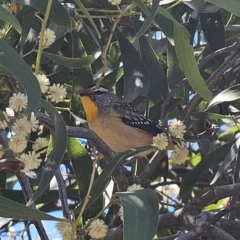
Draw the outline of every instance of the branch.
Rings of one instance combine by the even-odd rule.
[[[63,214],[63,216],[69,220],[72,220],[72,217],[71,212],[69,208],[68,199],[66,190],[66,186],[64,182],[64,180],[60,171],[60,170],[59,166],[55,174],[56,180],[58,184],[59,188],[59,200],[60,198]]]
[[[191,205],[194,205],[201,209],[210,204],[220,199],[225,198],[231,196],[238,195],[240,192],[240,183],[236,183],[238,184],[233,184],[222,186],[215,187],[211,189],[206,193],[202,196],[196,198],[192,200]]]
[[[166,154],[165,151],[157,151],[149,162],[147,166],[144,169],[137,180],[137,183],[141,185],[143,187],[145,187],[149,182],[150,177],[158,166],[163,158],[164,155]]]

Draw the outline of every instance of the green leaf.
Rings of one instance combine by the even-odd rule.
[[[89,187],[89,184],[91,176],[93,164],[93,162],[87,151],[80,143],[76,138],[69,138],[67,147],[68,151],[73,167],[76,178],[78,184],[78,188],[80,195],[80,202],[86,197],[87,191]],[[83,214],[84,221],[95,216],[100,212],[104,204],[103,203],[103,199],[104,198],[100,197],[85,211],[84,212],[84,216]],[[98,174],[96,170],[95,178],[97,178]]]
[[[45,52],[44,51],[42,55],[43,55],[55,61],[60,64],[74,69],[78,69],[83,68],[93,63],[95,59],[94,56],[89,55],[81,59],[77,58],[70,58],[58,55]]]
[[[80,197],[83,199],[86,195],[88,189],[92,171],[92,160],[87,151],[80,143],[76,138],[69,138],[68,141],[67,147],[70,158],[73,165],[73,167],[76,177],[80,192]]]
[[[4,197],[0,196],[0,216],[2,217],[15,219],[28,220],[49,220],[58,221],[63,220],[61,221],[65,221],[67,220],[60,219],[47,214],[38,210],[27,207],[21,204]]]
[[[97,34],[99,40],[100,38],[101,40],[101,36],[100,32],[99,32],[97,27],[88,11],[85,7],[80,0],[74,0],[75,2],[79,7],[84,14],[87,18],[88,20],[91,24]]]
[[[41,107],[43,107],[46,111],[54,123],[55,129],[53,148],[53,149],[50,155],[50,156],[45,165],[41,179],[38,187],[32,198],[31,198],[28,203],[28,207],[30,205],[37,200],[46,189],[47,188],[57,169],[61,163],[64,155],[65,153],[67,142],[67,135],[65,123],[54,106],[48,102],[42,99],[41,103]]]
[[[0,19],[12,25],[17,31],[17,32],[21,34],[22,30],[20,23],[18,21],[15,16],[13,16],[10,12],[5,9],[0,5]]]
[[[225,158],[228,153],[234,142],[235,141],[230,141],[230,142],[224,145],[217,149],[201,160],[201,162],[191,170],[183,180],[183,181],[180,188],[180,194],[179,192],[180,197],[183,197],[186,192],[191,190],[203,174],[214,164],[221,161]]]
[[[135,37],[135,39],[137,39],[141,36],[148,30],[152,23],[157,13],[160,0],[153,0],[152,6],[150,11],[143,23],[142,27],[140,28]]]
[[[149,73],[139,54],[135,48],[123,35],[119,30],[116,30],[116,33],[121,51],[121,55],[123,63],[124,75],[124,100],[127,102],[133,102],[136,98],[141,97],[146,97],[148,93],[150,85]]]
[[[106,187],[111,177],[112,173],[116,166],[124,160],[140,152],[142,152],[150,149],[154,147],[150,146],[144,146],[146,147],[141,147],[134,149],[128,150],[120,154],[115,158],[108,163],[108,164],[103,170],[100,176],[94,181],[90,195],[91,197],[87,205],[87,209],[89,207],[99,198]],[[81,205],[80,206],[76,208],[74,212],[76,213],[79,212]]]
[[[187,30],[181,25],[178,23],[174,22],[174,34],[175,50],[181,66],[186,77],[190,85],[193,89],[195,91],[202,97],[207,100],[210,101],[212,97],[212,94],[205,83],[198,69],[198,67],[194,56],[193,47],[190,45],[189,40],[189,34]]]
[[[154,236],[157,230],[158,222],[158,210],[159,212],[158,199],[157,195],[152,189],[144,189],[133,192],[117,193],[118,197],[119,196],[123,206],[124,223],[123,230],[124,236],[124,240],[131,240],[135,239],[142,240],[153,239]]]
[[[209,112],[193,112],[191,115],[191,119],[194,120],[198,121],[198,120],[202,119],[204,120],[206,119],[211,120],[226,119],[232,119],[232,117],[230,116],[218,114],[213,113]]]
[[[88,206],[90,206],[101,194],[106,187],[109,181],[113,171],[118,164],[129,157],[141,152],[154,148],[150,146],[145,146],[147,147],[141,147],[134,149],[128,150],[120,154],[115,158],[108,163],[108,164],[103,170],[101,174],[96,180],[93,185],[91,192],[91,198],[89,202],[88,201]]]
[[[240,5],[238,0],[230,0],[226,1],[224,0],[206,0],[206,2],[209,2],[218,6],[224,9],[225,9],[231,13],[239,17],[240,17]]]
[[[215,96],[209,104],[207,108],[208,109],[214,106],[223,102],[229,102],[240,99],[240,84],[238,84],[236,85],[224,90]]]
[[[139,42],[142,60],[148,70],[150,81],[150,86],[148,94],[148,99],[151,100],[151,104],[156,104],[161,98],[165,99],[167,98],[169,94],[166,76],[154,50],[150,44],[144,36],[139,37]],[[139,21],[135,21],[134,18],[132,21],[134,25],[135,30],[138,30],[140,26],[139,25]]]
[[[220,167],[215,175],[213,180],[211,181],[210,185],[213,185],[225,172],[226,174],[226,170],[231,163],[235,160],[238,154],[240,145],[240,138],[238,138],[234,144],[232,146],[229,152],[223,161]]]
[[[28,104],[26,109],[24,113],[27,114],[35,110],[38,106],[40,102],[41,97],[41,93],[39,84],[37,79],[29,67],[26,63],[19,55],[15,50],[4,41],[0,38],[0,65],[17,78],[22,86],[28,98]]]
[[[63,5],[57,0],[53,0],[49,17],[50,20],[61,26],[71,27],[71,20],[69,15],[67,11]],[[16,2],[21,4],[30,6],[45,14],[46,10],[46,5],[47,7],[48,0],[16,0]]]
[[[35,16],[35,9],[32,9],[33,11],[29,13],[24,15],[22,18],[22,23],[21,23],[23,27],[22,33],[20,41],[20,52],[22,53],[24,45],[26,42],[28,35],[33,23]],[[31,8],[29,7],[27,6],[27,8]]]

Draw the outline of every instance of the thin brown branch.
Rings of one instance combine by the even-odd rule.
[[[222,186],[215,187],[211,189],[206,193],[202,196],[196,198],[192,200],[191,205],[194,205],[201,209],[217,200],[225,198],[231,196],[238,195],[240,192],[240,183],[236,184],[233,184]]]
[[[73,217],[69,208],[69,205],[67,199],[68,199],[67,195],[66,186],[64,182],[64,180],[60,171],[60,170],[59,166],[55,173],[56,180],[58,184],[59,188],[59,198],[61,202],[63,214],[64,217],[70,220],[72,220],[72,216]]]
[[[144,169],[137,180],[137,183],[141,185],[142,187],[146,187],[149,182],[150,177],[153,173],[157,167],[158,167],[164,156],[166,154],[165,151],[157,151],[149,162],[148,164]]]

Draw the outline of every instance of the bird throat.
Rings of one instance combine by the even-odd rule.
[[[95,103],[87,96],[82,96],[81,98],[82,104],[84,107],[84,111],[85,111],[88,123],[90,123],[90,124],[94,122],[97,117],[98,111],[98,109]]]

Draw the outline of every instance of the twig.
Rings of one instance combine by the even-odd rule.
[[[200,210],[201,209],[217,200],[231,196],[238,195],[240,191],[240,183],[236,183],[238,184],[233,184],[222,186],[215,187],[211,189],[206,193],[202,196],[196,198],[192,200],[190,204],[193,205],[197,206]]]
[[[183,233],[179,231],[175,234],[170,236],[161,237],[153,240],[173,240],[177,238],[175,237],[181,236]]]
[[[40,70],[41,58],[42,57],[43,45],[44,35],[46,27],[50,12],[52,4],[52,0],[48,0],[47,3],[46,11],[44,16],[44,20],[43,20],[41,29],[39,42],[38,51],[37,55],[36,62],[35,74],[38,74]]]
[[[240,181],[239,177],[240,163],[240,149],[238,149],[238,154],[236,164],[235,164],[233,177],[234,179],[234,183],[239,183]],[[238,196],[233,196],[230,202],[230,206],[233,205],[235,205],[238,200]],[[231,211],[230,214],[229,218],[230,220],[234,220],[236,215],[236,212]]]
[[[76,221],[75,221],[73,225],[72,238],[70,239],[74,239],[74,236],[76,231],[77,225],[80,221],[82,217],[84,211],[91,197],[90,195],[92,188],[94,180],[98,158],[95,158],[94,162],[93,160],[92,169],[91,177],[90,179],[89,186],[88,190],[84,199],[84,201],[79,214]]]
[[[201,60],[198,66],[199,69],[201,69],[205,63],[214,58],[226,52],[234,51],[234,50],[238,49],[239,46],[238,46],[236,42],[231,45],[220,49],[216,51],[211,54],[208,55]]]
[[[163,158],[163,157],[166,153],[164,151],[158,152],[160,151],[157,151],[149,162],[147,166],[144,169],[137,180],[137,183],[144,187],[149,183],[149,179],[150,177],[158,166]]]
[[[236,210],[240,208],[240,203],[236,203],[238,204],[231,205],[227,207],[219,212],[217,214],[213,215],[211,222],[212,224],[216,224],[219,219],[228,213]]]
[[[56,180],[58,184],[59,188],[59,198],[61,202],[63,212],[63,216],[68,219],[71,220],[72,220],[72,215],[70,211],[68,202],[67,201],[68,197],[67,196],[66,188],[62,175],[60,171],[60,170],[59,166],[55,173]]]
[[[108,39],[107,43],[102,52],[102,60],[104,65],[103,67],[102,76],[97,80],[96,85],[98,88],[105,75],[106,70],[108,65],[107,57],[107,53],[111,43],[112,38],[114,34],[116,28],[122,16],[125,14],[134,7],[135,7],[135,4],[131,3],[133,4],[128,5],[126,9],[123,10],[115,20],[113,25],[109,36]]]

